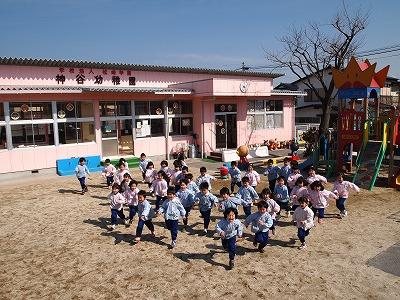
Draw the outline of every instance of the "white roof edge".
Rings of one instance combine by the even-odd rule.
[[[303,91],[297,90],[299,91],[283,90],[278,90],[274,89],[271,91],[271,95],[284,95],[301,96],[307,96],[307,93]]]

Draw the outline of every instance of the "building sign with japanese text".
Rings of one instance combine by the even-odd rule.
[[[63,85],[67,82],[72,80],[76,81],[74,83],[78,85],[99,85],[110,86],[108,85],[117,86],[136,86],[136,77],[133,75],[131,70],[102,69],[82,68],[68,68],[60,67],[54,77],[55,82],[59,85]]]

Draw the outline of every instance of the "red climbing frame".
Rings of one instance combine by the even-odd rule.
[[[338,125],[338,139],[337,160],[338,162],[337,167],[338,171],[343,171],[344,160],[343,155],[345,148],[348,144],[353,143],[353,151],[359,151],[361,147],[363,139],[363,131],[365,119],[365,112],[358,112],[353,109],[343,109],[339,116]]]

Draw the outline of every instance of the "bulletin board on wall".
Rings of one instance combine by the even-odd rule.
[[[151,130],[150,123],[149,125],[149,120],[136,120],[136,137],[143,137],[150,136]]]

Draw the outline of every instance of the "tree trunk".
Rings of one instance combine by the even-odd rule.
[[[329,99],[323,99],[323,101],[321,101],[322,107],[322,113],[321,122],[319,128],[319,134],[320,136],[323,135],[327,136],[328,131],[329,127],[331,111],[331,105],[332,101],[329,97]]]

